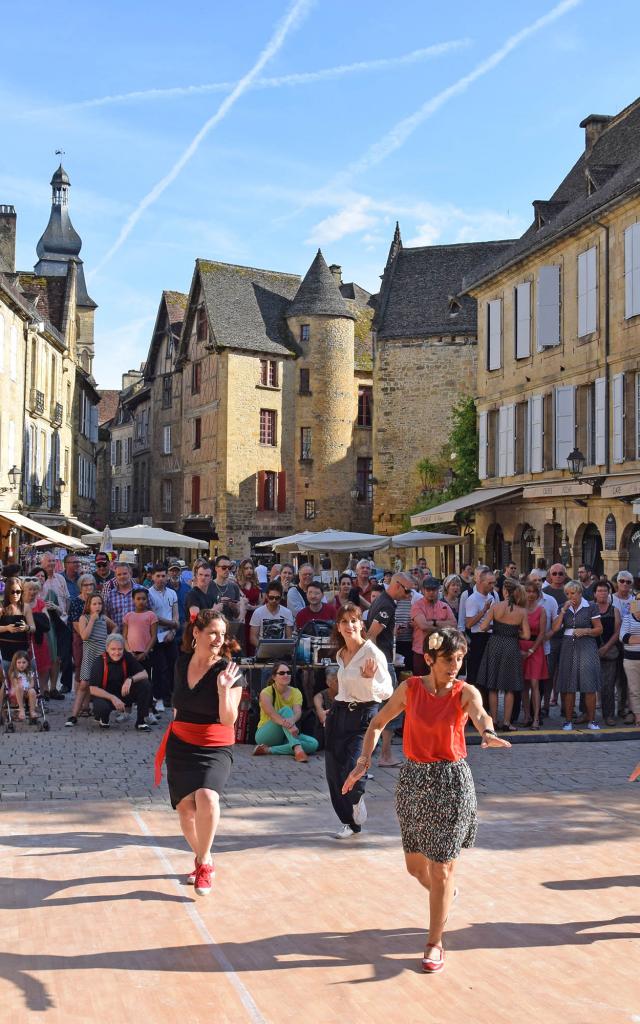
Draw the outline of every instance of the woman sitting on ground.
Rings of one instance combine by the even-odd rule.
[[[317,752],[319,742],[314,738],[300,733],[296,724],[301,718],[303,698],[301,691],[291,685],[291,668],[287,663],[275,663],[272,674],[266,686],[260,693],[260,702],[261,714],[256,734],[257,745],[254,751],[254,756],[273,754],[293,755],[298,762],[308,762],[308,754]]]

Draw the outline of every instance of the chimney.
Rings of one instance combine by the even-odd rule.
[[[16,225],[16,214],[14,206],[8,205],[0,204],[0,272],[15,274]]]
[[[591,152],[595,144],[608,125],[613,120],[612,116],[592,114],[588,116],[581,121],[579,126],[585,128],[585,151],[587,155]]]
[[[331,264],[329,269],[335,280],[338,287],[342,286],[342,273],[341,266],[336,264]]]
[[[132,369],[122,374],[122,389],[123,391],[133,384],[138,382],[142,379],[142,375],[141,371]]]

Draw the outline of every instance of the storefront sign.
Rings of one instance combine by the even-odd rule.
[[[640,476],[624,477],[619,477],[613,476],[607,478],[601,489],[601,497],[612,498],[626,496],[635,496],[640,495]]]
[[[523,499],[571,496],[583,496],[587,497],[593,494],[593,486],[585,483],[570,481],[565,482],[552,482],[526,486],[523,491]]]
[[[617,546],[616,539],[616,520],[614,515],[610,513],[605,520],[605,531],[604,544],[605,550],[615,550]]]

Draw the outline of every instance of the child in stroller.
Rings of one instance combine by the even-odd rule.
[[[6,715],[8,731],[14,731],[13,711],[16,707],[18,711],[18,721],[25,721],[25,698],[28,705],[29,715],[29,724],[48,729],[37,678],[37,674],[33,671],[31,661],[26,651],[17,651],[13,656],[8,670],[6,680],[0,688],[0,702]]]

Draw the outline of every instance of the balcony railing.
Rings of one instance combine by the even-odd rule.
[[[32,413],[39,414],[44,413],[45,401],[44,393],[35,388],[31,388],[30,397],[30,407]]]
[[[52,425],[56,426],[60,426],[62,424],[63,414],[63,407],[61,403],[57,402],[52,404],[51,415],[51,419]]]

